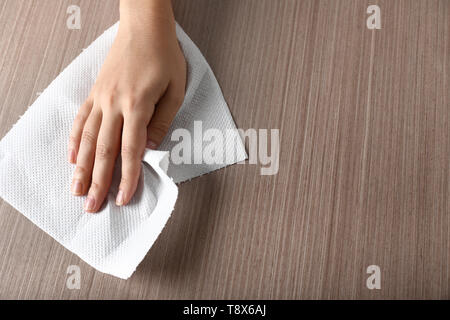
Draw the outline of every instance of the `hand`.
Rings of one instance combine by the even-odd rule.
[[[88,194],[84,207],[87,212],[98,212],[108,192],[112,179],[114,164],[120,151],[122,160],[121,180],[116,198],[116,205],[127,205],[135,192],[140,175],[142,157],[146,148],[155,149],[162,141],[184,99],[186,78],[186,64],[176,37],[174,20],[170,1],[162,0],[121,0],[121,21],[116,38],[87,100],[81,107],[74,122],[69,141],[69,162],[76,164],[71,190],[73,194],[79,196]]]

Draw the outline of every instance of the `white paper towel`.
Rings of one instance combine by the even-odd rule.
[[[144,156],[141,176],[135,196],[127,206],[117,207],[114,202],[120,178],[120,157],[116,165],[113,182],[104,205],[98,214],[86,214],[82,208],[84,197],[73,197],[69,190],[73,169],[66,159],[67,142],[72,123],[79,107],[87,97],[119,28],[117,23],[106,31],[76,58],[48,87],[0,142],[0,196],[56,240],[98,270],[125,279],[131,275],[142,260],[164,227],[174,207],[177,196],[177,188],[173,181],[181,182],[243,160],[247,157],[242,141],[217,147],[224,149],[225,154],[234,153],[234,158],[224,158],[224,162],[219,164],[186,164],[176,165],[169,163],[169,152],[147,150]],[[177,24],[177,35],[188,64],[188,80],[185,100],[173,123],[170,131],[161,145],[160,150],[170,151],[176,143],[170,140],[173,129],[184,128],[194,133],[194,121],[202,121],[203,130],[214,128],[224,133],[228,130],[236,128],[217,82],[209,66],[198,49]],[[201,146],[206,143],[197,141]],[[193,148],[191,152],[199,152]]]

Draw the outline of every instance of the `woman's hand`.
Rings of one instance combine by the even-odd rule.
[[[116,199],[116,205],[126,205],[133,196],[140,176],[141,162],[145,148],[155,149],[159,145],[166,134],[184,98],[186,78],[186,64],[176,37],[174,20],[170,0],[121,0],[121,20],[117,36],[86,102],[82,105],[74,122],[69,144],[69,161],[76,164],[71,190],[73,194],[79,196],[88,194],[84,208],[87,212],[95,212],[99,210],[108,192],[112,179],[114,164],[120,151],[122,159],[121,180]]]

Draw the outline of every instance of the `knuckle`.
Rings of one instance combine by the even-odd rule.
[[[124,105],[130,108],[135,106],[137,101],[136,95],[131,93],[130,93],[126,95],[125,94],[122,100]]]
[[[121,100],[121,103],[123,107],[124,112],[130,113],[134,113],[135,112],[137,103],[136,102],[137,100],[135,96],[131,95],[126,95],[128,96],[124,96]]]
[[[81,141],[82,143],[91,144],[95,144],[96,140],[96,135],[89,131],[85,130],[84,130],[82,134]]]
[[[101,110],[105,113],[111,113],[113,112],[115,108],[113,102],[107,101],[108,102],[103,102],[101,105]]]
[[[81,177],[82,178],[88,176],[88,172],[86,168],[85,167],[81,165],[77,165],[76,169],[75,170],[75,174],[77,177]]]
[[[123,173],[121,178],[120,183],[121,188],[129,189],[130,190],[134,188],[139,178],[140,172],[140,167],[136,167],[138,168],[131,170],[129,170]]]
[[[79,123],[83,123],[87,120],[87,116],[82,112],[78,112],[74,120],[75,122]]]
[[[166,135],[169,130],[171,124],[165,121],[160,121],[153,123],[150,127],[150,134],[162,138]]]
[[[73,134],[72,133],[69,137],[69,141],[71,145],[75,145],[79,144],[80,140],[81,139],[77,136]]]
[[[88,113],[90,110],[93,103],[93,99],[89,98],[85,100],[85,101],[81,106],[79,110],[79,113]]]
[[[98,145],[97,143],[96,154],[96,158],[108,160],[113,158],[114,154],[114,149],[110,146],[103,143],[99,143]]]
[[[149,80],[152,87],[160,87],[162,82],[164,82],[164,79],[167,78],[167,69],[161,64],[153,64],[151,67]]]
[[[108,111],[112,109],[114,104],[115,99],[115,95],[112,93],[109,93],[105,94],[101,94],[97,100],[99,103],[100,108],[104,111]]]
[[[120,186],[123,188],[131,188],[132,184],[132,182],[130,178],[125,176],[122,176],[120,182]]]
[[[91,183],[90,190],[99,191],[103,188],[102,187],[101,184],[95,181],[92,181]]]
[[[141,159],[143,155],[143,151],[140,151],[136,146],[128,145],[123,145],[121,151],[122,158],[127,161],[133,161],[133,162],[137,161]]]

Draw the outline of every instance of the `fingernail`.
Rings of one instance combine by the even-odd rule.
[[[82,185],[80,181],[76,180],[74,182],[73,180],[71,191],[73,195],[80,195],[82,191]]]
[[[70,149],[68,153],[68,161],[73,164],[74,163],[76,162],[76,158],[75,151],[76,150]]]
[[[84,210],[86,211],[90,211],[94,210],[95,204],[95,200],[92,196],[88,196],[85,202]]]
[[[116,205],[121,206],[123,205],[124,199],[124,195],[122,190],[119,190],[119,191],[116,198]]]
[[[150,141],[147,141],[147,143],[146,147],[150,149],[155,150],[157,148],[157,144],[152,141],[148,140]]]

